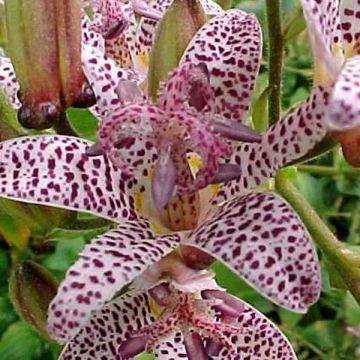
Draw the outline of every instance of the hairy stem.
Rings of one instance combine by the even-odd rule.
[[[293,184],[281,170],[275,177],[275,188],[289,203],[295,210],[307,228],[316,244],[324,254],[329,262],[333,264],[336,270],[356,300],[360,305],[360,269],[359,264],[355,265],[351,258],[355,255],[345,248],[344,244],[339,241],[310,205],[304,198],[299,190]]]
[[[273,124],[279,120],[281,112],[281,86],[283,51],[282,29],[281,20],[281,4],[280,0],[266,0],[266,8],[268,29],[269,45],[269,87],[271,90],[269,97],[269,121],[270,125]]]

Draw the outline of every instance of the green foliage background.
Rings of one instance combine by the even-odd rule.
[[[0,360],[52,360],[57,358],[60,349],[58,345],[44,341],[25,323],[21,321],[15,312],[8,297],[8,278],[13,265],[24,259],[31,259],[45,266],[60,280],[83,246],[96,235],[107,230],[108,225],[95,229],[80,230],[54,229],[43,234],[32,234],[29,239],[21,224],[6,214],[0,212]],[[320,255],[323,279],[321,300],[304,316],[280,309],[259,295],[219,263],[214,265],[219,283],[232,293],[250,303],[279,325],[294,346],[300,360],[345,360],[360,359],[360,341],[346,331],[347,325],[360,325],[360,309],[350,294],[341,288],[341,283],[332,277],[332,272]],[[337,170],[331,175],[316,174],[316,167],[299,169],[296,178],[296,184],[306,198],[340,239],[352,246],[360,245],[360,173],[352,172],[344,160],[339,149],[332,151],[309,165],[325,165]],[[312,62],[308,39],[304,30],[304,23],[298,1],[287,0],[283,2],[286,45],[282,94],[283,112],[305,98],[309,92],[312,75]],[[252,106],[253,124],[257,129],[264,129],[267,120],[265,107],[267,79],[267,50],[265,45],[263,62]],[[83,137],[93,140],[96,138],[96,122],[88,111],[71,109],[68,113],[74,126]],[[257,1],[240,1],[236,6],[246,11],[256,13],[263,26],[266,45],[265,9],[263,0]],[[89,216],[82,216],[86,221]]]

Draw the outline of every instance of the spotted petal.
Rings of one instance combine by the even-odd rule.
[[[20,102],[17,95],[19,89],[19,85],[16,79],[15,72],[11,62],[9,58],[0,56],[0,86],[8,97],[11,103],[16,109],[20,107]]]
[[[161,84],[161,88],[157,102],[159,107],[165,110],[172,110],[181,109],[189,105],[194,107],[199,111],[204,111],[215,112],[215,100],[213,91],[210,85],[207,70],[203,66],[188,62],[181,65],[173,71],[165,82]]]
[[[308,32],[311,42],[313,50],[315,65],[315,76],[320,78],[318,83],[322,83],[326,79],[336,77],[338,66],[334,53],[336,53],[342,61],[341,42],[341,36],[339,10],[338,1],[328,0],[301,0],[304,14],[307,24]]]
[[[158,21],[145,18],[141,18],[138,28],[136,32],[136,47],[134,50],[134,57],[137,63],[137,69],[144,69],[147,65],[147,60],[150,53],[151,47],[153,43],[157,27]],[[206,15],[211,16],[220,14],[224,12],[220,6],[215,2],[211,0],[199,0],[202,6]],[[162,16],[171,4],[172,4],[173,0],[154,0],[149,2],[149,7],[154,10],[158,11]]]
[[[310,241],[308,234],[295,212],[282,200],[272,193],[252,193],[221,205],[214,215],[191,233],[186,241],[207,252],[225,264],[270,300],[281,306],[297,312],[303,312],[318,299],[320,292],[320,276],[316,252]]]
[[[360,54],[360,5],[358,0],[342,0],[340,6],[340,16],[343,44],[345,48],[345,54],[349,53],[349,55],[356,54]]]
[[[194,111],[184,109],[175,111],[165,111],[155,106],[147,104],[133,104],[120,109],[113,113],[111,117],[101,124],[99,135],[104,149],[112,161],[122,170],[139,177],[146,175],[149,167],[156,159],[156,155],[169,145],[172,147],[171,157],[176,163],[178,175],[177,182],[179,192],[191,192],[207,185],[216,173],[219,157],[225,157],[230,154],[230,148],[222,139],[212,132],[211,128],[206,124],[200,114]],[[182,167],[188,148],[197,153],[202,157],[202,166],[199,170],[195,180],[189,183],[188,173]]]
[[[168,360],[181,359],[186,360],[188,359],[183,341],[184,341],[183,336],[180,331],[175,334],[173,334],[154,347],[154,351],[155,359],[162,360]]]
[[[255,16],[251,14],[247,14],[239,10],[230,10],[212,19],[200,29],[191,41],[186,50],[181,61],[182,63],[189,62],[196,64],[205,63],[209,71],[211,87],[213,88],[218,113],[233,120],[244,121],[245,115],[249,108],[250,97],[255,84],[256,77],[259,71],[261,52],[261,43],[262,43],[260,26]]]
[[[69,268],[65,278],[49,308],[49,320],[48,331],[60,342],[64,342],[70,339],[88,319],[92,311],[100,309],[110,299],[124,286],[133,280],[143,272],[151,265],[158,261],[178,246],[180,240],[177,234],[165,236],[156,236],[150,228],[147,222],[143,220],[136,220],[123,223],[116,228],[95,239],[83,249],[77,262]]]
[[[58,360],[70,360],[79,359],[84,360],[117,359],[119,343],[131,337],[133,331],[137,332],[154,321],[149,305],[147,294],[135,291],[123,295],[104,307],[100,310],[94,312],[91,317],[85,325],[80,331],[65,347]]]
[[[330,101],[327,119],[328,125],[331,130],[342,131],[346,131],[354,128],[360,125],[360,55],[359,55],[347,60],[343,69],[335,85]]]
[[[276,171],[293,161],[300,158],[309,152],[319,142],[323,139],[327,131],[325,124],[325,113],[328,103],[329,94],[328,89],[320,86],[314,88],[309,97],[302,103],[293,109],[282,119],[267,130],[264,134],[261,143],[251,144],[242,144],[237,147],[232,156],[231,162],[239,165],[243,171],[240,180],[227,183],[223,186],[213,201],[217,203],[230,199],[243,193],[245,190],[253,188],[266,179],[274,175]]]
[[[51,205],[68,209],[89,212],[116,221],[136,218],[131,202],[127,194],[127,184],[123,175],[113,167],[109,161],[103,157],[89,158],[85,155],[85,150],[91,143],[81,139],[64,136],[34,136],[18,138],[0,143],[0,196],[17,200],[45,205]]]
[[[272,359],[281,360],[296,360],[297,358],[291,345],[284,335],[273,323],[257,310],[248,304],[236,298],[233,298],[244,306],[244,311],[232,325],[236,325],[243,330],[239,335],[231,335],[230,340],[236,348],[236,353],[241,354],[241,360],[268,360]],[[234,357],[228,354],[227,349],[224,348],[217,357],[212,357],[217,360],[234,360]]]
[[[131,80],[138,84],[141,80],[138,74],[131,70],[120,69],[114,61],[95,48],[87,45],[83,45],[82,54],[82,61],[85,74],[96,95],[97,103],[91,110],[101,119],[105,117],[120,106],[122,102],[118,94],[119,81],[123,80]]]

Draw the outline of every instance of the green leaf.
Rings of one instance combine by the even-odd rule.
[[[57,242],[56,249],[54,253],[50,255],[44,260],[43,265],[51,269],[62,273],[66,271],[70,266],[77,258],[79,253],[84,246],[85,242],[83,238],[79,237],[80,238],[75,238],[71,241],[64,240]]]
[[[13,309],[11,304],[8,298],[2,297],[0,297],[0,336],[7,328],[7,327],[17,319],[17,316]]]
[[[360,307],[359,305],[350,293],[347,292],[345,296],[344,305],[344,312],[346,323],[349,325],[359,325],[360,323]]]
[[[0,214],[0,234],[7,242],[10,246],[14,246],[21,251],[27,247],[30,235],[30,231],[27,227],[20,223],[10,216],[5,214]]]
[[[0,342],[0,360],[32,360],[40,350],[41,346],[41,340],[36,334],[29,326],[22,322],[17,322],[9,327],[3,335]]]
[[[93,141],[97,141],[97,134],[96,134],[98,122],[96,118],[91,114],[91,112],[85,109],[70,108],[66,111],[71,124],[75,131],[83,138]]]

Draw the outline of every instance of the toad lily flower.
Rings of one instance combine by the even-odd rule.
[[[360,15],[359,2],[355,0],[344,0],[340,1],[324,0],[320,1],[310,0],[302,0],[303,9],[313,47],[315,63],[315,81],[319,84],[331,84],[332,90],[326,117],[326,124],[332,135],[340,140],[344,154],[348,162],[355,166],[360,166],[359,148],[360,126]]]
[[[136,299],[120,298],[121,306],[115,303],[108,308],[100,309],[124,286],[135,280],[135,285],[145,290],[157,284],[158,279],[166,279],[171,276],[171,286],[177,285],[178,294],[171,288],[173,294],[190,303],[189,310],[194,306],[193,301],[198,298],[189,295],[192,283],[198,290],[206,278],[204,272],[184,271],[185,265],[180,272],[170,270],[180,246],[186,245],[205,252],[223,262],[268,298],[282,306],[302,313],[318,298],[320,287],[320,275],[315,251],[311,244],[307,233],[297,216],[287,204],[275,194],[263,192],[248,194],[215,206],[208,202],[201,206],[206,210],[189,232],[172,232],[177,225],[176,216],[181,216],[184,222],[193,221],[192,208],[183,202],[174,203],[177,209],[168,220],[169,227],[164,235],[156,234],[151,228],[149,222],[138,218],[136,205],[141,197],[148,202],[149,193],[136,191],[143,188],[142,180],[127,179],[104,157],[86,157],[85,152],[90,143],[80,139],[63,136],[38,136],[20,138],[0,143],[0,196],[25,201],[58,206],[97,214],[118,222],[118,227],[95,239],[83,249],[78,260],[69,270],[50,308],[49,317],[49,331],[60,342],[70,341],[90,319],[101,311],[99,321],[107,330],[91,325],[98,333],[87,338],[85,330],[75,341],[74,354],[87,354],[89,360],[101,355],[115,357],[119,349],[110,341],[104,340],[107,333],[112,340],[122,335],[121,340],[128,340],[138,334],[150,336],[150,332],[140,332],[146,324],[139,317],[150,315],[147,303],[148,297],[143,294]],[[265,319],[245,305],[245,314],[240,314],[233,325],[241,328],[248,323],[250,334],[242,331],[237,336],[231,331],[230,338],[239,348],[259,353],[259,359],[267,359],[272,349],[260,346],[259,339],[266,338],[272,343],[280,341],[285,348],[279,354],[291,354],[287,344],[271,326],[264,324]],[[177,343],[179,338],[175,336],[174,341],[159,339],[165,350],[156,342],[160,352],[178,348]],[[209,334],[200,325],[195,327],[191,319],[186,318],[190,328],[200,332],[206,338]],[[213,340],[225,346],[224,351],[231,351],[221,341],[220,332]],[[208,281],[200,290],[213,290]],[[172,295],[167,306],[174,307]],[[220,325],[216,325],[211,325],[227,332]],[[176,321],[186,321],[178,316]],[[84,342],[80,341],[81,336],[85,336]],[[121,324],[129,326],[121,329]],[[286,356],[279,358],[292,359]]]
[[[104,356],[109,359],[128,359],[145,350],[152,351],[157,359],[177,359],[175,358],[206,360],[209,355],[221,359],[267,359],[271,357],[287,360],[297,359],[290,344],[277,328],[262,315],[247,304],[221,291],[211,277],[209,272],[198,274],[181,263],[181,259],[174,261],[166,258],[157,264],[157,268],[168,272],[168,277],[191,273],[196,279],[188,282],[187,291],[177,289],[179,284],[166,281],[146,291],[133,290],[117,298],[100,310],[94,312],[86,324],[80,331],[65,347],[60,357],[61,360],[73,359],[81,355],[83,359],[89,360]]]

